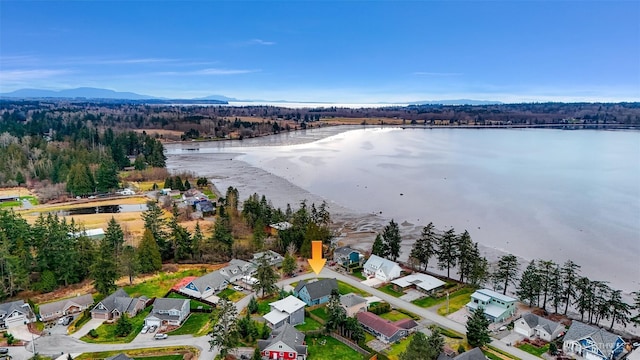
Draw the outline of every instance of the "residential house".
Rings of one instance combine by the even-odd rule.
[[[340,301],[341,305],[345,310],[348,317],[352,317],[358,313],[363,312],[367,310],[367,300],[362,297],[358,295],[353,293],[348,293],[350,294],[340,295]]]
[[[370,312],[361,312],[356,314],[357,319],[362,325],[364,329],[376,337],[381,341],[385,343],[393,343],[404,338],[417,330],[418,325],[413,319],[402,319],[395,322],[381,318],[377,315]]]
[[[283,222],[276,223],[274,224],[270,224],[268,228],[269,232],[270,235],[275,236],[277,235],[278,231],[288,230],[289,229],[293,226],[291,223],[285,221]]]
[[[266,320],[268,326],[275,330],[285,324],[296,325],[304,322],[305,318],[304,308],[306,303],[291,295],[283,299],[269,304],[271,311],[262,317]]]
[[[29,305],[22,300],[16,300],[18,301],[9,302],[0,304],[0,328],[9,328],[33,322],[36,320],[32,310]]]
[[[185,294],[196,298],[200,298],[204,299],[216,294],[225,289],[226,289],[229,284],[229,280],[218,270],[194,279],[187,283],[185,286],[181,287],[179,291]]]
[[[303,301],[309,306],[322,304],[328,302],[332,291],[333,290],[338,288],[337,280],[333,278],[329,279],[323,279],[311,282],[303,280],[298,283],[294,290],[294,295],[301,299]]]
[[[105,358],[105,360],[133,360],[133,359],[129,357],[123,353],[122,353],[117,354],[117,355]]]
[[[307,356],[307,347],[304,342],[305,334],[297,330],[291,324],[286,324],[281,327],[272,331],[272,332],[268,340],[258,340],[258,347],[263,357],[272,360],[306,360]]]
[[[510,297],[488,289],[481,289],[474,292],[471,296],[471,301],[465,306],[471,311],[473,311],[479,307],[483,308],[485,316],[492,322],[500,322],[505,320],[516,313],[516,299]]]
[[[398,263],[392,261],[387,259],[382,258],[376,255],[371,255],[370,257],[364,265],[363,271],[363,275],[369,278],[374,277],[383,282],[387,282],[399,277],[401,273],[401,269]]]
[[[55,320],[63,316],[79,313],[89,308],[94,302],[92,294],[86,294],[84,295],[49,303],[39,305],[39,312],[41,321],[45,322]]]
[[[625,353],[625,341],[619,336],[599,328],[582,323],[577,321],[573,321],[571,326],[563,338],[563,352],[569,353],[587,360],[612,360],[621,358]]]
[[[188,316],[190,312],[190,299],[160,298],[156,298],[153,304],[153,308],[149,314],[145,319],[145,325],[150,326],[155,326],[159,327],[163,325],[170,325],[179,326]]]
[[[413,273],[413,274],[400,278],[395,279],[391,282],[396,291],[403,291],[409,288],[414,288],[423,292],[427,294],[430,294],[439,289],[443,287],[446,283],[432,276],[426,274],[420,273]]]
[[[260,252],[253,254],[253,258],[251,261],[254,265],[258,265],[260,259],[264,256],[268,264],[272,266],[281,267],[284,257],[278,253],[270,250],[264,252]]]
[[[466,351],[456,356],[455,356],[454,360],[487,360],[487,358],[484,354],[480,348],[476,347],[468,351]]]
[[[334,249],[333,260],[344,267],[348,267],[353,264],[361,264],[364,258],[364,255],[357,251],[347,246]]]
[[[256,267],[252,264],[243,260],[236,259],[232,259],[227,266],[219,270],[221,274],[226,277],[229,283],[234,283],[242,279],[243,276],[252,275],[256,273]]]
[[[132,298],[121,288],[111,294],[98,303],[91,311],[91,315],[93,319],[113,320],[117,320],[121,315],[126,313],[129,317],[133,317],[146,307],[148,299],[144,296],[137,298]]]
[[[522,314],[522,317],[515,321],[514,326],[514,331],[519,334],[526,336],[528,338],[539,338],[548,342],[550,342],[560,336],[565,329],[564,325],[536,315],[531,313]]]
[[[214,205],[211,201],[207,200],[200,200],[196,202],[194,202],[196,211],[199,211],[203,213],[209,213],[214,212],[215,208],[214,209]]]

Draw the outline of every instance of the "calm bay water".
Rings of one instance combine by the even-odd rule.
[[[207,152],[230,152],[244,154],[235,158],[277,175],[304,189],[357,212],[378,214],[398,221],[424,225],[431,221],[440,229],[454,228],[459,232],[467,229],[474,240],[493,248],[510,252],[527,259],[543,258],[563,262],[569,258],[581,265],[584,273],[594,279],[609,280],[614,286],[632,292],[640,287],[640,133],[629,131],[569,131],[541,129],[370,129],[348,131],[332,135],[328,129],[327,137],[307,144],[287,138],[274,145],[274,138],[263,141],[269,146],[260,146],[259,140],[246,147],[237,141],[232,147],[215,144],[198,144],[197,157],[205,161]],[[169,147],[168,155],[177,154],[188,156],[183,149]]]

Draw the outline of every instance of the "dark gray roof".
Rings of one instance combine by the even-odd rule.
[[[212,272],[195,279],[192,281],[200,292],[200,293],[204,293],[207,287],[215,288],[219,288],[223,282],[228,280],[221,274],[219,270],[216,271]]]
[[[114,356],[106,358],[105,360],[131,360],[133,359],[129,357],[123,353],[121,353]]]
[[[559,326],[563,326],[562,324],[558,323],[531,313],[527,313],[522,315],[522,319],[527,323],[530,328],[534,328],[539,326],[543,328],[547,333],[552,334]]]
[[[577,321],[573,321],[571,326],[564,337],[564,341],[577,341],[586,338],[591,338],[606,357],[610,357],[612,353],[617,340],[618,340],[619,336],[599,328],[588,325]]]
[[[27,313],[28,311],[25,306],[25,302],[22,300],[16,300],[18,301],[9,302],[0,304],[0,318],[2,318],[7,315],[12,313],[13,311],[17,310],[23,313]]]
[[[168,311],[172,309],[181,310],[184,303],[189,301],[189,299],[162,298],[156,298],[153,304],[153,312],[160,311]]]
[[[305,337],[303,333],[297,330],[290,324],[286,324],[281,327],[273,331],[270,338],[266,340],[258,340],[258,346],[261,351],[267,348],[271,345],[280,341],[281,341],[285,344],[291,348],[296,350],[300,354],[306,354],[307,347],[303,345]]]
[[[465,352],[455,357],[454,360],[486,360],[485,356],[480,349],[476,347],[471,350]]]
[[[335,249],[334,252],[335,253],[346,256],[350,255],[353,252],[358,252],[348,246],[344,246],[346,247],[340,247]]]
[[[306,287],[309,294],[311,300],[322,298],[322,297],[331,295],[332,289],[338,289],[337,279],[330,278],[332,279],[322,279],[312,282],[307,282],[299,289],[302,289],[302,287]],[[296,287],[296,292],[299,292],[298,287]]]
[[[86,307],[90,306],[94,302],[93,298],[91,294],[87,294],[80,296],[66,299],[54,302],[39,305],[39,310],[40,314],[49,314],[58,312],[63,310],[73,304],[75,304]]]
[[[136,303],[140,300],[147,299],[143,296],[139,298],[131,298],[121,287],[117,291],[108,296],[100,302],[106,307],[106,311],[95,308],[91,311],[100,312],[111,312],[117,310],[121,313],[126,312],[130,312],[134,310]]]
[[[342,295],[340,298],[340,304],[346,307],[351,307],[359,304],[366,303],[367,300],[362,297],[358,295],[353,293],[348,293],[350,294]]]

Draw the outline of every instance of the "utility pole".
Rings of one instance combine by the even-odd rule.
[[[448,316],[449,312],[449,294],[448,290],[446,294],[447,298],[447,311],[446,313]]]

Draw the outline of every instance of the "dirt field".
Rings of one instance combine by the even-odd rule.
[[[21,196],[35,196],[30,190],[24,187],[15,187],[11,188],[0,188],[0,196],[20,195]]]

